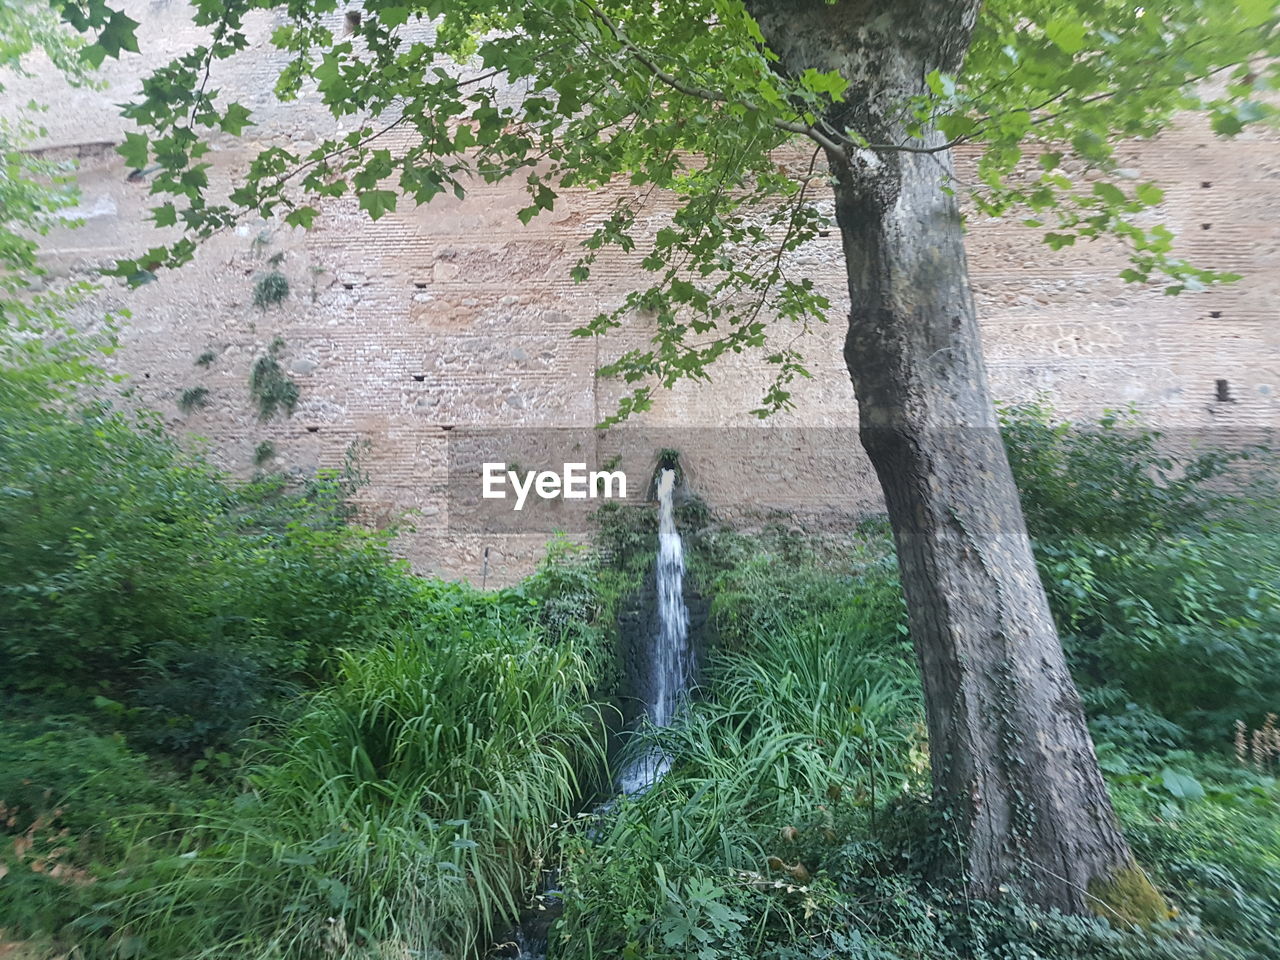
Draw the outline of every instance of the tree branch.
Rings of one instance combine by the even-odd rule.
[[[755,109],[754,105],[735,100],[717,90],[686,82],[664,70],[643,50],[630,40],[622,26],[616,22],[592,0],[580,0],[583,4],[625,50],[652,75],[667,86],[687,96],[718,103],[739,103],[743,106]],[[839,143],[811,125],[772,117],[769,122],[777,129],[806,136],[827,150],[847,156],[848,144]]]

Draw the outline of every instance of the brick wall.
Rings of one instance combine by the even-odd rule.
[[[546,532],[485,536],[449,524],[447,445],[451,431],[480,426],[504,428],[590,427],[615,404],[620,386],[594,378],[596,365],[646,335],[644,317],[599,343],[570,337],[568,332],[638,284],[636,265],[614,256],[600,263],[589,286],[567,280],[579,243],[626,190],[570,193],[556,209],[522,229],[513,213],[526,202],[514,185],[477,186],[464,203],[447,197],[370,222],[349,203],[333,203],[308,235],[273,223],[248,223],[209,242],[188,268],[134,293],[110,285],[81,319],[88,324],[110,307],[131,310],[113,365],[129,375],[136,399],[163,412],[176,430],[206,439],[214,459],[240,474],[252,473],[254,450],[265,440],[276,447],[270,468],[302,472],[339,464],[352,442],[368,443],[363,462],[371,481],[361,496],[367,518],[381,524],[412,510],[415,530],[402,536],[399,547],[422,571],[478,577],[483,549],[490,546],[490,582],[507,582],[528,570],[544,548]],[[1085,416],[1132,402],[1157,424],[1196,431],[1275,427],[1280,419],[1280,138],[1255,134],[1231,143],[1216,142],[1194,117],[1176,131],[1126,149],[1125,165],[1168,188],[1160,216],[1177,233],[1180,250],[1200,264],[1244,273],[1245,280],[1229,288],[1175,298],[1115,279],[1122,262],[1105,242],[1052,253],[1017,223],[973,222],[968,252],[995,392],[1007,400],[1047,394],[1064,413]],[[694,485],[718,511],[746,514],[795,511],[831,522],[874,509],[878,495],[850,428],[856,420],[852,391],[840,359],[845,302],[838,236],[832,235],[795,254],[795,265],[832,297],[832,321],[801,339],[815,378],[796,389],[796,409],[762,424],[751,417],[769,373],[756,357],[723,360],[712,384],[685,384],[663,395],[626,437],[592,441],[623,452],[625,468],[645,475],[659,446],[679,445]],[[33,95],[54,103],[41,147],[51,155],[76,157],[81,166],[83,228],[51,237],[47,261],[56,276],[78,276],[152,243],[146,182],[133,182],[114,148],[126,130],[113,105],[129,96],[146,69],[200,41],[178,3],[134,3],[144,53],[107,66],[106,90],[59,91],[46,69],[6,93],[16,104]],[[232,177],[258,145],[280,138],[305,145],[339,126],[311,101],[279,106],[269,94],[280,59],[264,41],[272,22],[259,13],[250,50],[220,66],[215,85],[256,112],[251,140],[217,142],[215,176]],[[247,393],[249,368],[277,337],[283,340],[282,364],[301,390],[294,416],[262,424]],[[291,295],[277,308],[253,307],[254,283],[278,253]],[[207,387],[210,404],[184,415],[176,402],[185,389]],[[656,226],[670,210],[660,197],[646,214]],[[1227,380],[1232,402],[1215,400],[1216,380]],[[194,364],[207,351],[217,356],[206,368]],[[960,156],[961,178],[971,171],[971,157]]]

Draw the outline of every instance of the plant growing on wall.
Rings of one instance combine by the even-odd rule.
[[[299,393],[297,386],[284,372],[279,362],[278,357],[284,342],[277,337],[267,351],[254,362],[250,376],[250,394],[257,407],[260,419],[266,422],[281,411],[287,416],[291,416],[297,404]]]
[[[184,413],[189,413],[198,408],[202,408],[208,405],[209,390],[202,386],[186,388],[180,395],[177,402],[179,409]]]
[[[144,128],[127,134],[120,151],[132,166],[158,162],[156,224],[186,226],[183,237],[113,269],[135,285],[190,259],[198,241],[250,214],[309,228],[328,199],[351,194],[373,220],[395,210],[402,196],[423,204],[446,191],[464,197],[471,183],[518,176],[530,194],[521,222],[553,208],[561,191],[625,178],[640,188],[588,236],[573,279],[586,282],[601,249],[636,252],[653,281],[577,331],[603,335],[638,308],[655,318],[652,339],[603,368],[634,387],[610,422],[647,407],[657,386],[705,377],[723,354],[760,349],[777,373],[756,411],[762,416],[789,405],[793,383],[809,376],[789,333],[770,338],[770,325],[823,321],[830,306],[788,256],[831,226],[816,201],[833,203],[852,300],[844,359],[858,398],[862,440],[884,489],[925,688],[936,801],[960,837],[959,864],[979,897],[1016,885],[1037,903],[1080,914],[1119,897],[1153,915],[1160,901],[1138,871],[1115,820],[1039,580],[989,394],[965,259],[950,149],[968,143],[982,150],[968,198],[983,214],[1019,216],[1054,250],[1106,234],[1124,243],[1131,257],[1124,279],[1180,293],[1224,278],[1174,256],[1171,231],[1148,217],[1164,196],[1157,184],[1127,180],[1114,157],[1118,139],[1156,134],[1181,110],[1201,107],[1224,136],[1276,113],[1263,97],[1280,77],[1280,20],[1271,0],[1155,0],[1141,5],[1093,0],[708,0],[638,5],[607,0],[471,0],[410,5],[370,0],[351,36],[336,37],[325,21],[332,4],[309,0],[291,5],[270,40],[288,55],[275,90],[283,100],[314,94],[338,117],[364,115],[364,126],[298,151],[283,143],[264,147],[226,203],[209,196],[202,137],[214,130],[236,135],[252,122],[245,105],[220,101],[202,79],[247,42],[242,18],[269,0],[195,1],[194,18],[213,38],[157,72],[125,114]],[[65,18],[97,33],[98,56],[132,48],[134,21],[104,5],[64,5]],[[675,194],[676,213],[649,239],[640,214],[651,187]],[[797,139],[812,148],[811,159],[795,169],[776,150]],[[410,18],[436,20],[433,32],[401,36]]]
[[[277,270],[273,270],[258,277],[255,281],[253,299],[254,305],[264,310],[269,306],[279,305],[288,297],[290,288],[287,278]]]

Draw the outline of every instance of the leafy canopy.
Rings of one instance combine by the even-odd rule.
[[[301,150],[280,142],[260,150],[235,188],[224,196],[209,188],[209,139],[220,134],[237,136],[254,122],[249,109],[220,97],[215,82],[234,66],[221,64],[248,45],[245,17],[256,9],[281,7],[270,0],[194,0],[194,19],[210,31],[210,40],[153,72],[124,114],[140,126],[119,149],[134,168],[156,164],[154,221],[176,237],[115,268],[134,285],[191,258],[199,241],[253,213],[308,228],[329,200],[352,195],[375,221],[407,200],[420,205],[447,191],[463,197],[472,183],[518,178],[529,192],[522,222],[550,209],[565,190],[625,181],[634,187],[590,233],[572,276],[582,283],[607,247],[635,255],[652,279],[577,332],[601,335],[638,309],[657,320],[652,340],[606,367],[635,387],[613,419],[649,405],[653,385],[706,377],[709,364],[727,352],[761,348],[778,372],[756,413],[763,415],[789,404],[789,383],[807,374],[797,350],[765,336],[767,318],[803,325],[823,319],[830,305],[789,257],[828,225],[820,200],[820,149],[843,151],[863,163],[874,152],[941,149],[922,139],[928,129],[980,150],[974,181],[950,184],[987,215],[1020,215],[1054,249],[1106,235],[1121,239],[1130,254],[1125,280],[1163,283],[1170,294],[1231,278],[1177,259],[1171,232],[1150,215],[1164,193],[1118,165],[1115,147],[1125,138],[1153,136],[1184,110],[1207,110],[1215,131],[1227,137],[1276,114],[1266,98],[1280,75],[1280,18],[1271,0],[995,0],[984,5],[970,55],[960,75],[932,74],[926,94],[900,106],[913,118],[906,142],[879,143],[830,119],[851,90],[837,72],[784,76],[742,0],[638,4],[615,0],[371,0],[343,17],[335,0],[293,0],[282,8],[270,42],[289,56],[275,83],[280,99],[319,98],[337,118],[358,117],[357,128]],[[136,48],[133,22],[99,0],[52,0],[69,24],[97,35],[84,54],[90,62]],[[674,214],[652,236],[637,220],[654,190],[669,191],[679,199]],[[817,144],[813,156],[797,160],[796,138]]]
[[[87,292],[88,286],[80,283],[56,291],[39,289],[45,273],[37,261],[37,239],[56,225],[74,223],[65,213],[77,200],[70,164],[32,154],[27,148],[32,139],[45,135],[36,120],[45,107],[33,101],[0,117],[0,330],[30,331],[58,326],[59,312]],[[64,30],[46,3],[29,0],[17,0],[0,5],[0,95],[4,95],[6,75],[27,75],[26,62],[33,53],[43,53],[71,84],[86,83],[86,65],[81,59],[84,43]]]

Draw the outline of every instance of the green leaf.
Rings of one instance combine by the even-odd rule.
[[[1044,28],[1046,36],[1065,53],[1073,55],[1083,49],[1086,32],[1085,26],[1077,19],[1060,18],[1049,22]]]
[[[1135,193],[1138,199],[1147,206],[1154,206],[1160,203],[1164,197],[1164,191],[1153,183],[1144,183],[1136,188]]]
[[[947,98],[954,97],[956,90],[955,78],[948,74],[944,74],[937,70],[933,70],[926,76],[926,80],[932,92],[939,97]]]
[[[460,123],[455,131],[453,146],[454,150],[461,152],[476,146],[476,141],[474,131],[470,125],[466,123]]]
[[[937,127],[947,139],[952,141],[967,137],[973,133],[977,127],[977,123],[973,118],[960,114],[949,114],[939,117],[936,123]]]
[[[1093,189],[1093,193],[1107,204],[1117,206],[1125,204],[1128,201],[1124,194],[1119,188],[1112,184],[1102,181],[1094,184]]]
[[[802,85],[807,89],[820,94],[825,94],[835,101],[842,101],[844,93],[848,86],[848,81],[837,71],[823,72],[810,68],[805,70],[801,78]]]
[[[286,223],[291,226],[300,227],[304,229],[310,229],[311,225],[318,213],[316,209],[310,206],[303,206],[290,211],[284,218]]]
[[[149,155],[149,139],[144,135],[130,132],[125,134],[124,142],[116,148],[116,152],[124,158],[128,166],[135,170],[141,170],[147,166]]]
[[[96,43],[83,47],[78,55],[94,69],[99,68],[104,61],[106,54],[106,50],[99,44]]]
[[[94,707],[104,712],[114,716],[121,716],[126,712],[124,705],[116,701],[101,695],[95,695],[92,700]]]
[[[1165,789],[1176,798],[1187,800],[1199,800],[1205,796],[1204,788],[1195,778],[1184,772],[1170,768],[1165,768],[1160,774],[1162,783]]]
[[[122,51],[139,52],[135,31],[139,24],[120,11],[115,10],[99,35],[95,45],[101,48],[106,55],[117,58]]]
[[[1240,133],[1244,127],[1244,123],[1235,112],[1223,112],[1214,112],[1211,121],[1211,128],[1216,135],[1227,137],[1232,137]]]
[[[166,203],[155,208],[152,213],[152,217],[156,226],[161,227],[174,226],[177,221],[177,214],[176,209],[173,203]]]
[[[1245,25],[1249,27],[1259,26],[1276,17],[1276,9],[1274,0],[1236,0],[1237,11]]]
[[[388,28],[393,28],[402,25],[407,22],[409,15],[409,7],[387,7],[378,10],[377,15],[378,20],[381,25]]]
[[[253,125],[249,119],[251,112],[240,103],[232,103],[220,121],[220,126],[222,130],[234,136],[239,136],[246,125]]]
[[[397,195],[394,191],[386,190],[368,190],[359,194],[359,207],[368,212],[371,218],[376,221],[386,213],[396,210]]]

